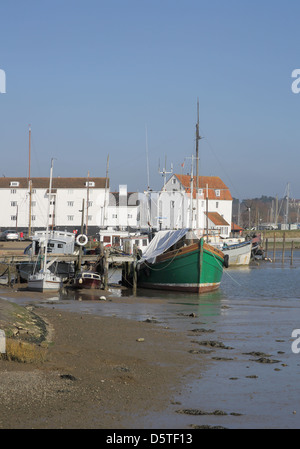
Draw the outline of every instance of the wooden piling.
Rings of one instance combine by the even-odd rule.
[[[291,257],[290,264],[292,267],[293,263],[293,257],[294,245],[294,241],[292,241],[291,248]]]
[[[135,297],[137,290],[137,269],[136,271],[137,263],[137,247],[138,246],[134,245],[133,252],[134,259],[133,266],[133,294]]]
[[[108,271],[109,267],[108,256],[109,251],[108,249],[104,249],[104,290],[107,290],[108,288]]]
[[[276,258],[276,232],[274,232],[273,247],[273,262],[275,262]]]
[[[285,231],[283,234],[282,250],[282,263],[284,263],[285,255]]]

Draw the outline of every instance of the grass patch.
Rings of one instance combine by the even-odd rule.
[[[47,349],[34,344],[10,338],[6,339],[6,352],[0,354],[0,359],[10,361],[16,361],[22,363],[43,363],[46,359]]]

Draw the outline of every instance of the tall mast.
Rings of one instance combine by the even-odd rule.
[[[28,176],[29,180],[29,219],[28,234],[29,238],[31,234],[31,220],[32,214],[31,216],[32,202],[32,191],[31,172],[31,125],[29,125],[29,172]]]
[[[198,231],[199,227],[198,200],[199,180],[199,145],[198,143],[201,138],[199,134],[199,99],[197,99],[197,114],[196,133],[196,228]]]
[[[45,249],[44,258],[44,271],[46,270],[47,262],[48,243],[49,225],[50,204],[51,200],[52,185],[53,167],[53,159],[52,157],[51,162],[50,174],[49,189],[48,204],[47,215],[47,225],[46,229],[45,246],[44,251]]]
[[[87,198],[86,215],[86,236],[88,233],[88,221],[89,205],[89,183],[90,185],[89,178],[89,172],[88,170],[88,174],[87,189]]]

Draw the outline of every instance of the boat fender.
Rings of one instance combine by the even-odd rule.
[[[81,234],[76,237],[76,243],[81,246],[82,246],[86,245],[88,241],[88,237],[86,236],[87,235]]]
[[[228,268],[229,266],[229,255],[225,255],[224,257],[224,261],[223,264],[225,268]]]
[[[78,282],[81,284],[83,282],[82,278],[81,280],[80,278]]]

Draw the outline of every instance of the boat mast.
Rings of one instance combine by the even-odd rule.
[[[50,176],[49,189],[48,203],[47,220],[46,234],[44,246],[44,252],[45,250],[44,257],[44,272],[45,272],[47,264],[47,255],[48,243],[49,223],[50,206],[52,187],[52,183],[53,163],[53,157],[51,160]]]
[[[89,178],[89,172],[88,170],[88,174],[87,189],[87,198],[86,215],[86,236],[88,233],[88,217],[89,201],[89,183],[90,185]]]
[[[31,221],[32,217],[31,213],[32,205],[32,191],[31,172],[31,125],[29,125],[29,171],[28,175],[29,185],[29,220],[28,233],[28,237],[30,237],[31,233]]]
[[[194,185],[193,164],[194,164],[193,160],[194,158],[192,154],[191,161],[192,159],[191,166],[191,179],[190,196],[190,227],[192,231],[193,229],[193,183]]]
[[[197,114],[196,133],[196,228],[198,231],[199,227],[199,219],[198,202],[199,182],[199,140],[203,138],[199,135],[199,99],[197,99]]]

